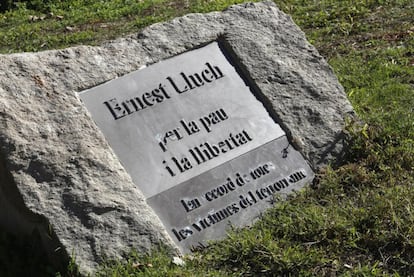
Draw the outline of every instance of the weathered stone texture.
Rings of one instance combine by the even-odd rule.
[[[236,5],[224,11],[205,14],[192,14],[163,23],[155,24],[134,35],[104,44],[98,47],[82,46],[44,52],[0,55],[0,146],[3,169],[0,187],[2,205],[1,218],[6,218],[0,224],[9,228],[20,226],[29,233],[34,227],[43,233],[50,229],[44,224],[49,223],[55,234],[52,245],[60,245],[63,257],[74,253],[83,272],[93,271],[103,256],[118,257],[132,246],[144,252],[159,242],[172,245],[158,218],[146,203],[143,196],[117,159],[77,96],[78,92],[151,64],[215,40],[220,40],[252,85],[260,99],[264,101],[273,118],[283,127],[295,145],[314,168],[333,162],[342,152],[344,117],[353,115],[353,110],[331,69],[288,16],[279,11],[272,2]],[[8,218],[4,206],[18,215]]]

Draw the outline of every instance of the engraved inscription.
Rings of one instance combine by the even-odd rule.
[[[200,242],[223,237],[229,222],[240,226],[247,224],[268,207],[275,193],[287,193],[304,185],[314,175],[298,152],[290,148],[283,130],[275,123],[216,43],[208,45],[136,71],[81,93],[80,97],[123,165],[146,198],[148,203],[158,215],[171,237],[184,252]]]
[[[167,172],[173,177],[180,173],[183,173],[191,169],[195,166],[202,164],[243,145],[253,140],[253,137],[244,129],[237,133],[229,133],[227,136],[216,142],[202,141],[197,145],[189,148],[184,153],[180,153],[179,157],[173,156],[168,160],[163,160],[162,163]],[[208,133],[212,132],[213,127],[223,121],[230,118],[222,108],[199,118],[198,121],[192,120],[188,123],[182,118],[179,123],[185,127],[179,126],[165,132],[165,134],[158,138],[158,144],[163,152],[168,151],[168,145],[172,143],[179,143],[186,136],[190,136],[200,132],[200,126],[195,122],[200,122],[203,130]],[[184,132],[180,131],[184,128]]]
[[[276,193],[287,188],[292,184],[296,183],[307,177],[305,169],[299,169],[291,174],[280,179],[264,185],[265,186],[254,190],[248,190],[247,193],[239,195],[237,201],[229,204],[217,211],[210,212],[186,227],[172,228],[171,231],[176,235],[178,242],[188,238],[197,231],[200,232],[234,215],[240,211],[248,208],[263,200],[273,196]],[[217,187],[199,197],[195,198],[190,201],[181,200],[186,211],[186,212],[190,212],[202,206],[200,199],[211,201],[234,191],[237,187],[233,182],[231,177],[227,177],[223,185]],[[239,186],[243,186],[251,181],[247,176],[247,174],[236,173],[237,178],[235,183]],[[261,165],[249,173],[255,172],[270,173],[266,170],[272,167],[272,163],[271,162]],[[263,167],[267,169],[263,171]],[[187,205],[190,204],[191,208]]]
[[[286,136],[275,140],[221,166],[211,170],[170,190],[157,195],[149,199],[149,203],[155,210],[159,211],[159,215],[169,228],[169,232],[181,248],[185,251],[196,245],[201,241],[205,242],[211,239],[223,237],[229,224],[239,226],[247,224],[259,214],[275,202],[274,194],[285,195],[295,189],[299,189],[313,177],[313,173],[298,152],[293,149],[289,150],[289,155],[285,156],[282,150],[286,147],[287,141]],[[169,210],[159,209],[160,203],[169,202]]]
[[[160,83],[158,88],[154,89],[150,92],[146,92],[138,96],[119,102],[115,97],[102,103],[108,108],[108,109],[114,118],[116,120],[133,113],[143,110],[156,104],[161,103],[165,100],[172,97],[167,93],[165,89],[165,85]]]
[[[206,83],[210,83],[225,76],[223,74],[218,66],[213,66],[208,62],[205,63],[206,67],[200,72],[202,73],[186,74],[183,72],[179,73],[180,77],[174,79],[170,76],[166,78],[172,85],[176,92],[180,94],[194,89],[198,87],[204,86]]]
[[[128,99],[119,102],[116,97],[103,102],[115,120],[117,120],[133,113],[141,111],[171,98],[171,93],[166,91],[166,84],[160,83],[157,87],[148,92],[143,93]],[[187,74],[183,72],[180,73],[178,78],[170,76],[166,77],[172,87],[179,94],[186,92],[205,85],[206,83],[210,83],[216,80],[225,77],[218,66],[212,66],[209,62],[205,62],[205,68],[199,73]],[[206,118],[207,122],[211,123],[210,119]],[[213,115],[213,122],[217,116]],[[202,124],[206,121],[202,120]]]

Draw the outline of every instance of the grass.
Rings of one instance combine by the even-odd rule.
[[[252,227],[230,232],[228,238],[186,258],[186,266],[175,265],[164,249],[158,249],[148,256],[132,252],[128,259],[121,261],[110,261],[102,266],[97,276],[343,276],[414,276],[414,2],[410,0],[345,0],[341,1],[275,0],[276,4],[284,11],[290,14],[334,69],[351,102],[364,123],[349,122],[346,128],[353,139],[347,163],[338,168],[327,168],[319,173],[313,185],[283,202],[279,202]],[[123,0],[103,1],[71,0],[49,5],[47,11],[39,12],[29,10],[20,4],[18,9],[0,14],[0,51],[6,53],[57,48],[80,44],[94,44],[139,30],[143,26],[190,12],[205,12],[222,9],[230,4],[244,1],[160,1],[133,1]],[[35,238],[29,238],[26,244],[16,243],[11,235],[1,231],[0,242],[0,266],[8,265],[20,271],[25,264],[27,270],[52,274],[53,269],[41,263],[34,254],[21,257],[20,253],[37,242]],[[34,15],[40,18],[30,21],[28,17]],[[17,250],[11,254],[6,254],[9,248]],[[72,277],[76,273],[63,273]]]
[[[222,10],[231,3],[239,3],[244,2],[239,0],[234,1],[222,0],[211,1],[191,0],[176,0],[172,1],[162,0],[142,1],[128,0],[95,1],[87,0],[74,0],[70,1],[55,1],[40,12],[27,9],[25,4],[18,4],[18,9],[0,14],[0,53],[36,51],[65,47],[82,44],[96,45],[105,40],[113,39],[129,33],[136,32],[138,29],[156,22],[165,20],[191,12],[206,12],[214,10]]]

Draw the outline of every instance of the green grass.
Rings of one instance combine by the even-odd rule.
[[[25,4],[18,4],[19,8],[0,15],[0,53],[36,51],[58,48],[82,44],[96,45],[105,40],[112,39],[134,32],[147,25],[191,12],[206,12],[214,10],[222,10],[231,3],[241,3],[241,0],[230,1],[226,0],[207,1],[195,0],[190,1],[184,0],[176,0],[172,1],[162,0],[143,1],[129,0],[95,1],[87,0],[74,0],[70,1],[50,1],[56,3],[49,5],[46,11],[40,12],[27,9]]]
[[[414,276],[414,2],[410,0],[344,0],[340,1],[276,0],[280,8],[290,14],[305,32],[308,38],[326,58],[335,71],[349,98],[363,122],[350,122],[346,128],[353,139],[346,164],[338,168],[327,168],[319,173],[314,184],[286,201],[278,202],[252,227],[231,232],[226,240],[217,243],[186,258],[186,266],[175,266],[165,250],[159,249],[148,255],[132,253],[128,259],[121,261],[110,261],[102,267],[97,276],[357,276]],[[204,12],[223,9],[230,4],[243,1],[120,1],[82,1],[78,0],[50,5],[47,12],[30,11],[23,6],[0,15],[0,51],[6,53],[57,48],[80,44],[98,44],[102,41],[137,31],[146,25],[190,12]],[[3,232],[0,238],[0,265],[9,265],[20,269],[25,263],[29,270],[48,273],[54,271],[35,258],[18,255],[37,241],[33,238],[23,245],[14,242],[11,236]],[[54,14],[33,22],[28,21],[30,15],[43,16],[49,12]],[[16,248],[14,254],[6,254],[9,248]],[[63,273],[71,276],[75,273]]]

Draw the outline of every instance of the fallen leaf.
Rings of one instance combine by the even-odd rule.
[[[174,256],[176,257],[173,257],[172,263],[179,266],[184,266],[185,264],[185,263],[180,257]]]
[[[135,263],[133,263],[132,266],[133,268],[137,268],[141,266],[141,264],[137,262]]]
[[[344,264],[344,268],[345,267],[349,269],[353,269],[353,266],[352,265]]]

